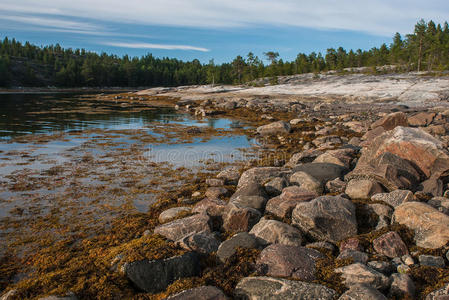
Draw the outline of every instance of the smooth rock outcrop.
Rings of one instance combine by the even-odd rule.
[[[256,225],[254,225],[249,234],[253,234],[257,238],[259,243],[263,245],[274,244],[279,244],[291,246],[300,246],[302,242],[302,235],[300,231],[296,228],[285,223],[279,221],[262,218]]]
[[[440,212],[431,206],[420,202],[406,202],[397,207],[396,208],[393,215],[393,219],[400,224],[404,225],[411,229],[415,232],[415,241],[418,247],[429,248],[433,249],[444,246],[449,240],[449,216],[446,215]]]
[[[340,252],[340,253],[337,258],[338,259],[352,259],[352,262],[357,262],[365,264],[368,262],[368,258],[369,258],[367,254],[363,252],[355,250],[346,249],[346,250]]]
[[[157,226],[154,230],[154,234],[160,234],[168,239],[173,241],[177,241],[193,233],[206,232],[210,232],[210,225],[209,227],[210,218],[205,214],[197,214],[192,216],[180,219],[161,225]]]
[[[389,284],[389,279],[384,275],[363,264],[359,263],[355,263],[350,265],[343,267],[335,269],[335,273],[341,273],[342,278],[344,279],[344,283],[347,287],[351,287],[352,285],[363,284],[371,285],[373,287],[381,290],[387,288]]]
[[[288,299],[307,300],[319,299],[322,300],[333,300],[337,292],[322,285],[278,278],[268,277],[247,277],[242,279],[237,285],[234,294],[237,299],[260,300],[284,300]]]
[[[309,234],[315,239],[333,242],[337,242],[353,235],[357,234],[357,224],[354,204],[350,200],[337,196],[321,196],[309,202],[299,203],[292,212],[292,223],[300,228],[305,233]]]

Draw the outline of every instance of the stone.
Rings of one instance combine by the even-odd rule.
[[[264,185],[265,190],[269,196],[273,196],[271,197],[277,196],[281,194],[283,190],[287,185],[288,184],[285,178],[279,177],[275,177]]]
[[[255,183],[260,186],[272,179],[276,177],[279,177],[286,173],[285,169],[277,167],[256,167],[247,170],[241,175],[237,185],[238,189],[250,183]]]
[[[223,217],[223,227],[226,231],[231,232],[247,232],[258,222],[261,217],[261,213],[256,209],[248,207],[243,207],[236,204],[230,201],[226,207],[226,212]]]
[[[405,244],[397,233],[393,231],[384,234],[374,240],[373,241],[373,246],[376,252],[391,258],[403,256],[408,254],[408,250]]]
[[[314,161],[316,163],[332,163],[338,165],[339,165],[348,169],[350,168],[352,160],[352,155],[353,157],[356,153],[355,149],[348,148],[341,148],[343,149],[332,150],[328,150],[324,153],[317,157]]]
[[[287,134],[291,132],[291,126],[289,123],[282,121],[278,121],[265,125],[261,126],[256,129],[257,133],[263,136],[276,135],[282,135]]]
[[[357,234],[357,224],[354,204],[350,200],[337,196],[321,196],[309,202],[298,203],[292,213],[292,223],[300,228],[304,232],[316,239],[333,242],[335,243],[349,237]]]
[[[264,211],[267,202],[267,198],[260,196],[240,196],[231,200],[232,203],[240,207],[250,208],[255,209],[259,211]]]
[[[398,268],[396,268],[398,273],[402,274],[406,274],[410,271],[410,267],[408,265],[404,264],[401,264],[396,267]]]
[[[225,196],[228,192],[228,190],[226,188],[222,187],[210,187],[206,190],[205,195],[205,197],[212,199],[221,198]]]
[[[210,232],[210,228],[209,224],[210,220],[209,216],[202,214],[199,214],[180,219],[161,225],[157,226],[154,230],[154,234],[160,234],[168,239],[173,241],[177,241],[193,233],[204,232]]]
[[[415,298],[415,286],[412,279],[407,274],[393,273],[390,278],[391,284],[388,296],[391,298],[404,299],[408,297],[412,299]]]
[[[225,212],[225,208],[227,204],[225,201],[218,199],[212,199],[206,198],[200,201],[201,202],[196,203],[192,210],[192,212],[202,214],[206,214],[213,217],[222,216]]]
[[[282,219],[291,217],[291,213],[294,208],[298,203],[309,201],[319,196],[316,193],[305,190],[297,186],[291,186],[284,189],[282,194],[269,200],[265,208],[265,212],[272,214]]]
[[[258,244],[256,239],[253,235],[246,232],[242,232],[233,236],[229,239],[221,243],[217,251],[217,255],[222,262],[224,262],[235,253],[238,247],[251,249],[253,248],[257,248]]]
[[[414,200],[414,196],[412,192],[408,190],[396,190],[389,193],[382,193],[374,194],[371,198],[371,200],[376,201],[381,201],[386,203],[394,207],[396,207],[405,202],[413,201]]]
[[[383,192],[382,186],[378,183],[371,180],[363,179],[353,179],[348,182],[345,192],[351,199],[369,199],[372,195]]]
[[[10,300],[17,299],[17,297],[18,291],[16,289],[12,289],[5,293],[1,296],[0,295],[0,300]]]
[[[180,214],[186,212],[184,213],[189,213],[191,210],[191,208],[187,207],[174,207],[164,211],[160,214],[158,219],[160,223],[164,223],[176,217]]]
[[[388,288],[389,283],[389,279],[384,275],[363,264],[359,263],[355,263],[353,264],[335,269],[335,273],[341,273],[344,283],[348,287],[358,284],[365,284],[370,285],[375,288],[380,290]]]
[[[347,249],[343,251],[338,255],[337,259],[352,259],[353,263],[357,262],[361,263],[366,264],[368,260],[368,255],[365,253],[360,251]]]
[[[371,124],[371,128],[373,129],[377,127],[382,127],[387,131],[391,130],[397,127],[398,126],[408,126],[408,120],[406,114],[402,112],[396,112],[387,115],[384,117]]]
[[[445,267],[445,263],[443,257],[439,256],[425,255],[421,255],[418,257],[420,265],[435,267],[439,268],[443,268]]]
[[[307,163],[297,166],[292,169],[293,172],[297,172],[301,171],[308,174],[320,182],[323,186],[329,181],[337,178],[341,178],[348,170],[348,169],[339,165],[334,164],[330,163],[315,163]]]
[[[377,220],[371,220],[374,222],[370,225],[376,228],[376,230],[378,230],[390,225],[392,216],[393,214],[393,210],[390,206],[382,204],[376,203],[372,203],[374,204],[368,204],[364,206],[366,208],[367,212],[377,215]]]
[[[320,150],[314,149],[310,149],[312,150],[305,150],[305,151],[293,154],[289,161],[286,165],[286,167],[290,167],[292,168],[299,164],[306,163],[310,163],[314,160],[320,155],[324,153]]]
[[[408,254],[409,255],[405,255],[401,257],[402,262],[408,266],[413,265],[415,262],[412,256]]]
[[[446,245],[449,240],[449,216],[446,215],[440,212],[431,206],[420,202],[406,202],[396,208],[393,215],[393,220],[400,224],[404,225],[414,231],[415,235],[415,241],[418,247],[435,249]]]
[[[449,199],[445,197],[435,197],[431,199],[427,202],[427,203],[441,212],[447,215],[449,215]]]
[[[67,295],[63,296],[48,296],[40,298],[38,299],[41,300],[78,300],[78,299],[75,294],[69,292]],[[1,300],[5,300],[7,299],[0,298]]]
[[[340,178],[336,178],[336,179],[329,181],[326,183],[325,188],[327,192],[335,194],[339,194],[344,193],[345,190],[347,185],[346,182],[342,181]]]
[[[270,220],[263,218],[255,225],[254,225],[249,234],[253,234],[261,245],[275,244],[279,244],[291,246],[300,246],[302,242],[302,235],[300,231],[294,227],[282,222],[274,220]]]
[[[312,193],[317,193],[315,194],[321,195],[323,192],[323,187],[322,183],[307,173],[302,171],[298,171],[298,172],[293,173],[289,179],[290,183],[299,185],[299,187]]]
[[[389,262],[383,261],[371,261],[367,263],[368,266],[377,271],[383,274],[387,275],[391,273],[392,273],[393,269],[394,269],[393,265]]]
[[[335,135],[327,135],[325,136],[321,136],[313,140],[312,142],[315,146],[321,148],[319,149],[323,149],[336,148],[334,147],[339,146],[343,143],[342,138],[342,137]]]
[[[425,299],[428,300],[447,300],[449,296],[449,283],[448,283],[443,286],[443,287],[428,294]]]
[[[315,242],[307,244],[306,246],[307,248],[318,249],[316,250],[322,249],[326,249],[330,251],[330,252],[334,252],[336,249],[336,247],[331,243],[324,241],[318,241],[320,242]]]
[[[194,233],[178,241],[179,246],[189,251],[195,251],[199,253],[205,254],[209,254],[217,251],[220,244],[219,240],[216,237],[213,233],[207,232],[201,232],[199,233]]]
[[[219,187],[224,185],[225,183],[226,182],[222,179],[208,178],[205,183],[209,186],[212,187]]]
[[[335,291],[322,285],[278,278],[268,277],[260,276],[262,277],[247,277],[242,279],[237,285],[234,292],[234,296],[238,299],[259,300],[266,300],[270,299],[275,300],[284,300],[288,299],[307,300],[317,299],[324,300],[332,300],[336,295]]]
[[[218,179],[224,180],[225,184],[233,184],[231,185],[237,184],[238,181],[240,177],[240,173],[237,167],[231,167],[220,172],[217,176]]]
[[[318,197],[318,194],[312,191],[307,190],[298,186],[290,186],[283,189],[281,194],[280,196],[281,200],[285,201],[289,201],[306,202]]]
[[[231,195],[230,201],[232,201],[239,198],[240,197],[253,196],[257,196],[265,198],[268,198],[268,196],[265,191],[265,190],[262,185],[255,181],[246,181],[245,184],[240,185],[232,196]]]
[[[361,140],[365,141],[363,145],[368,145],[377,137],[381,135],[387,131],[382,127],[380,126],[368,131],[362,136]]]
[[[183,291],[174,295],[168,297],[166,300],[227,300],[228,298],[221,290],[213,286],[202,286]]]
[[[351,286],[349,290],[348,290],[337,299],[339,300],[386,300],[387,298],[381,293],[376,289],[368,285],[358,284],[357,285]]]
[[[443,196],[443,182],[438,177],[434,176],[433,176],[421,183],[421,190],[425,193],[431,195],[435,197]]]
[[[198,275],[200,271],[198,255],[194,252],[189,252],[180,256],[159,260],[143,260],[127,263],[124,264],[123,269],[128,279],[140,289],[149,293],[155,293],[163,291],[174,281],[181,278],[194,276]]]
[[[350,238],[341,242],[339,248],[340,252],[342,252],[346,250],[362,251],[364,250],[362,245],[359,239],[355,238]]]
[[[296,246],[290,246],[278,244],[272,244],[264,249],[261,253],[257,261],[258,268],[264,270],[266,275],[277,277],[292,277],[292,278],[304,281],[312,281],[316,279],[315,274],[316,270],[315,266],[316,260],[324,257],[319,251],[308,248]]]
[[[414,127],[422,126],[426,126],[431,124],[436,115],[436,113],[428,112],[422,112],[409,117],[408,118],[408,124],[411,126],[416,126]]]

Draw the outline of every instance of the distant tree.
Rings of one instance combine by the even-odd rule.
[[[264,54],[269,61],[270,61],[271,65],[275,65],[277,62],[277,58],[279,57],[279,53],[277,52],[271,51],[267,51],[269,52],[264,52]]]

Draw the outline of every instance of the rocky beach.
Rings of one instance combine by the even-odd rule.
[[[0,290],[1,299],[212,299],[448,299],[449,292],[449,76],[423,73],[373,75],[361,73],[338,74],[332,73],[279,77],[277,85],[271,85],[265,78],[244,86],[189,86],[173,88],[157,88],[128,93],[91,95],[89,101],[113,104],[128,109],[165,105],[199,120],[203,118],[226,118],[245,125],[216,129],[205,129],[196,124],[159,127],[157,133],[178,139],[174,144],[201,138],[244,135],[255,141],[245,152],[252,154],[242,160],[210,163],[197,167],[196,171],[155,162],[152,170],[153,186],[167,186],[144,191],[156,195],[147,211],[136,214],[124,214],[125,207],[111,220],[85,235],[79,234],[65,240],[70,231],[62,225],[51,227],[62,235],[31,256],[5,255],[7,251],[33,241],[20,238],[10,241],[2,254]],[[123,147],[119,138],[113,142],[124,148],[106,156],[115,173],[109,177],[126,181],[119,192],[130,196],[150,183],[135,179],[149,170],[142,166],[142,149]],[[61,188],[68,184],[64,170],[53,170],[45,182],[32,182],[50,189],[57,179]],[[86,172],[92,166],[101,167],[94,157],[77,158]],[[6,232],[20,228],[20,222],[9,217],[0,228]],[[138,140],[148,144],[162,142],[140,131]],[[96,130],[91,133],[104,138],[115,133]],[[11,190],[14,184],[4,181],[1,187]],[[103,141],[102,148],[108,150],[110,141]],[[25,272],[21,263],[31,267]],[[140,161],[139,169],[132,161]]]

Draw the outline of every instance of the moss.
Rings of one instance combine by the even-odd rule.
[[[335,269],[352,264],[353,262],[352,258],[344,259],[335,259],[329,251],[323,251],[321,252],[327,256],[321,259],[318,259],[315,265],[316,267],[316,278],[315,283],[322,284],[330,288],[335,290],[338,294],[342,294],[347,289],[343,282],[340,274],[335,272]]]
[[[435,290],[442,288],[445,284],[449,283],[449,269],[445,268],[438,268],[426,266],[411,266],[411,269],[408,273],[414,282],[415,283],[416,291],[419,299],[425,299],[426,295]]]

